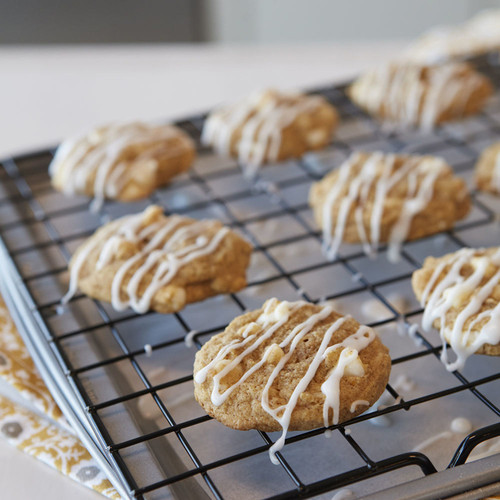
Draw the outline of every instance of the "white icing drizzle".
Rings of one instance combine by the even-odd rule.
[[[372,342],[376,335],[372,329],[362,325],[358,328],[357,332],[347,337],[340,343],[329,346],[333,335],[350,316],[340,317],[326,331],[320,345],[304,375],[297,383],[287,403],[276,408],[271,408],[269,401],[269,393],[271,386],[295,351],[296,347],[306,334],[312,330],[316,324],[329,316],[333,311],[332,307],[327,305],[294,328],[279,344],[271,343],[266,349],[261,359],[250,367],[238,380],[228,387],[221,389],[221,380],[235,368],[240,365],[243,359],[267,341],[271,341],[276,331],[287,323],[292,315],[308,303],[302,301],[294,302],[284,301],[280,303],[275,299],[269,299],[264,306],[264,310],[255,323],[248,324],[242,334],[243,340],[235,339],[220,349],[212,361],[194,374],[194,381],[199,384],[205,383],[210,370],[214,369],[231,353],[238,349],[243,351],[224,366],[221,371],[213,375],[212,403],[217,406],[221,406],[239,386],[266,363],[273,350],[279,349],[283,354],[270,374],[262,392],[261,407],[280,424],[283,430],[280,437],[269,450],[271,461],[275,464],[279,463],[275,455],[284,445],[292,414],[299,400],[301,394],[305,392],[320,366],[332,351],[341,349],[337,364],[331,369],[321,387],[325,400],[323,408],[324,423],[325,427],[338,423],[340,402],[340,380],[346,373],[347,367],[358,359],[358,353]],[[358,400],[359,404],[368,402]],[[332,418],[328,417],[332,409]]]
[[[407,330],[408,336],[412,339],[416,346],[418,346],[422,344],[422,340],[418,335],[418,324],[412,324],[408,326]]]
[[[500,152],[496,155],[495,160],[495,162],[492,176],[491,183],[495,190],[500,193]]]
[[[468,434],[472,430],[472,426],[469,420],[465,418],[461,417],[457,417],[450,422],[450,430],[441,432],[425,440],[412,449],[414,451],[419,452],[439,441],[444,439],[448,440],[452,438],[454,434]]]
[[[189,348],[194,346],[194,339],[195,335],[199,332],[196,330],[192,330],[186,334],[184,340],[186,347],[188,347]]]
[[[197,258],[208,255],[216,250],[229,231],[227,227],[221,227],[210,240],[200,234],[210,221],[197,221],[190,224],[180,225],[190,219],[175,215],[163,220],[141,227],[144,221],[144,213],[122,217],[103,229],[102,237],[107,239],[99,254],[96,265],[97,271],[110,263],[119,244],[127,243],[138,244],[147,237],[153,235],[143,248],[122,263],[114,275],[111,285],[111,304],[115,310],[121,311],[129,307],[141,314],[147,312],[156,293],[162,288],[170,283],[182,267]],[[61,303],[67,303],[76,293],[80,273],[89,256],[101,242],[102,238],[92,238],[81,247],[71,267],[69,288]],[[142,263],[133,273],[126,286],[126,299],[122,300],[124,282],[129,270],[140,262]],[[152,280],[140,294],[139,288],[146,274],[154,270]],[[176,244],[199,235],[195,242],[181,249],[174,250]],[[155,209],[151,206],[148,210]]]
[[[453,64],[441,66],[437,71],[431,71],[431,84],[424,100],[420,118],[420,123],[423,129],[427,130],[431,130],[438,120],[440,113],[446,109],[457,96],[462,92],[462,97],[460,101],[461,113],[462,115],[470,96],[476,85],[476,78],[470,80],[458,78],[458,68]]]
[[[398,335],[402,337],[402,336],[406,335],[407,331],[407,325],[405,320],[402,316],[398,316],[397,320],[396,321],[396,327]]]
[[[286,94],[268,90],[253,93],[250,97],[231,106],[224,107],[210,114],[204,125],[201,140],[204,145],[212,145],[217,152],[226,156],[230,154],[232,140],[235,132],[241,128],[241,135],[237,148],[239,161],[246,167],[246,171],[249,176],[254,176],[267,157],[272,161],[277,161],[280,149],[283,129],[290,125],[301,113],[313,110],[321,105],[322,99],[317,96],[301,96],[297,94]]]
[[[370,418],[369,423],[373,425],[379,427],[383,427],[387,428],[392,426],[392,421],[389,417],[388,415],[379,415],[379,416],[372,418]]]
[[[358,406],[363,405],[370,406],[370,404],[368,401],[364,400],[357,400],[352,403],[350,408],[350,412],[353,413],[355,412]]]
[[[477,251],[473,249],[465,248],[456,252],[451,259],[441,261],[436,267],[422,294],[421,305],[425,307],[421,325],[426,331],[430,330],[435,320],[439,318],[440,326],[440,333],[443,344],[441,358],[449,371],[463,368],[466,359],[486,343],[494,345],[500,343],[500,304],[483,312],[479,311],[494,289],[500,282],[500,249],[490,256],[486,255],[476,257]],[[446,326],[446,313],[457,304],[467,304],[460,311],[450,327]],[[466,263],[474,264],[474,272],[466,278],[459,273]],[[495,265],[496,271],[486,283],[480,286],[490,265]],[[447,340],[457,357],[455,362],[449,362],[446,347]],[[486,321],[478,332],[473,332],[473,328],[485,319]],[[438,280],[448,265],[448,270],[443,277]],[[464,326],[469,321],[468,327]]]
[[[426,448],[430,446],[436,442],[443,439],[448,439],[452,437],[452,433],[449,431],[445,431],[441,433],[440,433],[425,440],[413,448],[413,451],[418,452],[420,452]]]
[[[404,157],[403,163],[398,169],[394,168],[397,157],[392,154],[386,155],[376,152],[367,155],[363,161],[363,154],[355,153],[340,167],[337,179],[326,196],[322,209],[323,249],[328,259],[332,260],[336,258],[353,205],[357,203],[354,213],[358,235],[363,245],[365,253],[370,256],[374,255],[380,241],[381,227],[385,205],[390,191],[404,181],[407,185],[407,193],[398,219],[391,229],[388,240],[388,259],[393,262],[399,260],[401,243],[407,238],[413,218],[427,206],[432,199],[434,186],[437,179],[448,167],[444,161],[437,158],[413,156]],[[371,209],[370,226],[370,242],[367,236],[363,221],[363,215],[367,209]],[[333,224],[333,210],[335,203],[339,205],[336,221]],[[356,175],[349,181],[354,166],[359,166]],[[375,192],[373,201],[368,199],[371,191]],[[377,176],[377,169],[381,169],[381,173]],[[347,194],[342,194],[347,188]],[[334,226],[335,233],[331,234]]]
[[[127,155],[138,148],[142,151],[135,156],[134,161],[146,165],[156,161],[153,155],[158,149],[158,143],[177,137],[182,140],[183,145],[171,146],[168,150],[163,147],[161,151],[163,157],[166,153],[173,158],[179,154],[189,139],[173,126],[154,126],[144,123],[135,122],[124,124],[117,124],[100,128],[84,136],[72,138],[65,141],[60,145],[49,167],[50,176],[60,175],[64,193],[68,195],[85,193],[88,181],[91,176],[95,175],[93,189],[94,201],[91,208],[98,211],[106,197],[114,198],[121,192],[127,179],[126,170]]]
[[[480,75],[470,72],[465,79],[462,75],[466,66],[459,63],[450,63],[439,66],[430,67],[408,64],[392,64],[378,68],[366,74],[353,84],[352,92],[356,99],[372,113],[377,113],[384,106],[389,119],[396,120],[407,126],[418,125],[425,130],[432,129],[441,115],[458,96],[460,100],[457,105],[462,115],[472,94],[477,87]]]
[[[347,366],[358,358],[359,352],[370,344],[375,337],[375,333],[371,328],[361,325],[356,333],[348,337],[342,342],[326,349],[322,359],[325,359],[328,353],[341,347],[343,348],[336,365],[330,373],[327,379],[321,386],[321,390],[325,396],[325,403],[323,409],[324,421],[325,427],[329,425],[329,410],[333,409],[333,416],[332,421],[335,426],[338,422],[340,403],[340,380],[343,376]]]
[[[392,384],[391,384],[395,391],[400,392],[400,391],[409,392],[415,389],[415,385],[414,381],[409,378],[406,374],[400,374]]]

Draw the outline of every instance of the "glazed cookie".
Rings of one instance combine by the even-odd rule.
[[[123,217],[107,224],[100,229],[77,249],[70,262],[70,286],[64,302],[73,296],[78,287],[88,296],[111,303],[114,309],[121,311],[129,307],[140,314],[152,309],[164,314],[181,310],[188,303],[199,301],[217,294],[236,292],[246,286],[245,274],[252,248],[249,243],[216,220],[197,220],[175,215],[166,217],[160,206],[151,206],[141,213]]]
[[[498,142],[493,144],[483,151],[475,167],[475,179],[478,189],[498,194],[500,194],[500,142]]]
[[[99,207],[105,198],[123,201],[130,201],[146,198],[156,189],[166,184],[175,176],[187,170],[195,159],[195,151],[193,141],[179,128],[169,125],[153,125],[135,122],[124,124],[103,126],[95,129],[86,135],[65,141],[59,147],[49,168],[53,186],[66,194],[83,194],[95,198],[95,202]]]
[[[458,219],[464,218],[470,208],[470,198],[464,181],[454,176],[451,168],[441,159],[430,156],[413,156],[376,153],[355,152],[337,169],[328,174],[320,181],[312,185],[308,201],[313,209],[316,222],[323,229],[324,249],[329,259],[334,259],[342,242],[362,243],[365,251],[369,256],[375,253],[379,243],[387,242],[389,246],[388,256],[391,261],[398,261],[401,243],[451,228]]]
[[[424,129],[431,129],[437,124],[466,117],[480,111],[493,92],[493,88],[488,78],[475,71],[471,66],[465,63],[450,63],[439,66],[424,66],[394,63],[367,73],[356,80],[348,89],[348,93],[354,103],[369,113],[389,122],[395,122],[409,126],[419,126]]]
[[[306,151],[324,148],[331,140],[332,134],[338,123],[337,111],[322,96],[279,92],[275,90],[267,90],[255,93],[239,103],[221,108],[211,113],[205,121],[202,136],[202,143],[213,147],[219,153],[236,157],[248,169],[248,173],[254,174],[257,168],[264,163],[281,161],[290,158],[301,157]]]
[[[437,27],[424,34],[414,43],[408,49],[405,54],[405,58],[415,62],[432,64],[454,59],[475,56],[500,49],[500,9],[490,9],[479,13],[462,25]]]
[[[422,320],[422,327],[428,331],[433,326],[439,330],[443,343],[441,358],[450,371],[462,368],[467,358],[472,354],[500,355],[500,247],[485,249],[476,249],[466,248],[439,258],[429,257],[424,261],[424,266],[413,274],[412,285],[417,298],[425,308]],[[448,362],[448,355],[445,342],[449,343],[456,355],[456,361]]]
[[[320,306],[304,302],[286,302],[274,298],[267,301],[261,309],[247,313],[233,320],[223,332],[211,338],[196,355],[194,366],[195,397],[207,413],[229,427],[240,430],[284,431],[270,451],[271,459],[276,462],[274,454],[282,448],[288,430],[304,430],[341,423],[365,411],[376,402],[385,389],[391,368],[391,362],[388,351],[371,328],[361,325],[351,317],[338,315],[329,305]]]

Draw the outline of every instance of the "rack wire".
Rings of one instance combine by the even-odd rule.
[[[473,356],[463,370],[449,374],[439,360],[441,346],[437,334],[418,331],[413,339],[400,333],[419,320],[422,310],[412,297],[410,278],[427,255],[440,255],[465,246],[499,245],[499,200],[472,190],[473,208],[469,216],[450,231],[403,245],[401,263],[389,265],[382,245],[375,262],[367,258],[359,245],[343,245],[335,262],[327,261],[320,252],[321,234],[313,221],[307,202],[308,187],[355,150],[426,153],[444,157],[469,183],[477,154],[500,134],[500,100],[497,94],[484,112],[462,123],[443,126],[433,133],[385,129],[354,106],[345,95],[344,85],[313,90],[327,98],[341,112],[341,126],[333,143],[324,151],[307,154],[303,159],[263,168],[253,184],[246,180],[235,161],[215,155],[198,144],[204,115],[176,123],[197,140],[200,157],[190,171],[143,202],[128,204],[107,202],[100,214],[91,214],[87,198],[67,198],[51,189],[47,169],[54,151],[49,149],[1,161],[0,178],[0,230],[4,254],[4,285],[7,274],[25,308],[18,311],[18,320],[33,319],[23,334],[61,404],[95,455],[107,468],[122,493],[135,498],[233,498],[237,496],[256,498],[308,498],[349,486],[361,495],[415,479],[464,464],[474,450],[500,437],[500,373],[496,359]],[[227,429],[207,416],[192,400],[192,365],[195,351],[237,315],[259,306],[273,294],[283,299],[302,299],[316,303],[327,300],[376,329],[391,350],[393,373],[385,397],[387,402],[343,424],[332,426],[333,439],[323,438],[324,429],[290,433],[276,467],[268,464],[267,452],[276,435],[257,431],[238,432]],[[217,217],[250,240],[254,247],[248,287],[241,292],[195,304],[178,313],[166,316],[151,312],[141,316],[129,311],[117,313],[108,305],[77,294],[66,307],[59,304],[68,282],[67,263],[76,247],[98,227],[116,216],[141,210],[149,203],[161,204],[167,213],[181,213],[195,217]],[[475,416],[476,430],[457,442],[441,446],[438,454],[413,451],[417,441],[445,428],[440,415],[459,411]],[[500,74],[500,66],[484,57],[475,62],[497,84]],[[419,380],[419,390],[410,397],[395,377]],[[489,482],[500,481],[500,472],[486,460]],[[467,478],[471,488],[477,475],[476,468]],[[195,347],[186,346],[185,339],[189,333]],[[453,492],[452,482],[443,483],[444,490]]]

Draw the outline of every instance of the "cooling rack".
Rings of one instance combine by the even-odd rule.
[[[178,122],[198,143],[199,157],[192,170],[143,202],[128,204],[107,202],[99,215],[90,212],[87,198],[67,197],[51,189],[47,172],[53,148],[3,160],[0,169],[1,289],[39,369],[67,418],[124,498],[329,498],[344,487],[360,498],[481,498],[500,487],[500,455],[494,455],[500,436],[500,371],[497,357],[472,356],[463,370],[449,374],[439,360],[441,347],[438,335],[407,328],[418,323],[422,312],[411,291],[410,276],[427,255],[440,255],[467,246],[487,246],[500,244],[500,200],[472,190],[473,210],[451,231],[404,244],[400,263],[389,264],[384,246],[379,247],[376,260],[367,258],[359,245],[343,245],[335,262],[326,261],[320,250],[321,236],[307,203],[308,187],[356,150],[433,154],[445,158],[472,188],[472,170],[479,152],[500,134],[500,98],[497,93],[483,113],[464,122],[444,126],[432,133],[385,129],[355,107],[346,97],[344,85],[313,90],[327,98],[340,112],[342,123],[333,143],[323,151],[307,154],[303,159],[265,167],[253,182],[246,180],[235,161],[217,156],[199,145],[203,115]],[[344,424],[331,427],[333,435],[326,439],[324,429],[290,433],[276,467],[269,463],[267,450],[279,434],[254,431],[240,432],[226,428],[206,415],[192,398],[192,365],[196,349],[243,311],[256,308],[272,295],[287,300],[330,301],[341,313],[349,313],[376,329],[391,352],[393,370],[386,392],[377,406]],[[77,294],[67,306],[59,305],[68,283],[67,263],[75,248],[99,226],[117,216],[141,210],[150,203],[162,204],[166,212],[218,218],[249,239],[254,245],[248,287],[239,293],[209,299],[171,315],[114,312],[109,305]],[[475,63],[498,84],[500,68],[494,59],[480,58]],[[469,419],[475,429],[468,433],[450,432],[450,421],[457,416]]]

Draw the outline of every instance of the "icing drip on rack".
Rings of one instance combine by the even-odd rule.
[[[117,270],[111,285],[111,304],[115,310],[121,311],[129,307],[141,314],[147,312],[156,293],[171,282],[182,267],[196,259],[210,254],[215,251],[230,230],[222,226],[210,240],[202,233],[212,221],[197,221],[190,223],[191,219],[175,215],[168,218],[161,217],[149,224],[145,223],[148,218],[162,213],[161,207],[151,206],[143,213],[122,217],[101,230],[102,239],[106,240],[100,251],[96,265],[97,270],[103,269],[106,265],[110,264],[120,247],[131,245],[135,250],[132,256],[126,258]],[[61,302],[66,303],[76,292],[81,271],[89,256],[101,243],[101,238],[91,238],[80,250],[71,267],[69,289]],[[148,273],[152,273],[152,277],[143,291],[138,291]],[[188,239],[194,239],[193,243],[178,249],[174,247]],[[125,280],[134,266],[135,268],[124,290]],[[121,297],[125,289],[127,297],[124,301]],[[184,293],[179,287],[178,292]],[[138,249],[142,243],[142,248]]]
[[[450,423],[449,430],[444,431],[433,436],[425,440],[414,447],[413,451],[417,452],[421,452],[425,449],[442,440],[450,441],[453,437],[454,434],[460,434],[462,435],[470,433],[472,429],[472,425],[470,421],[463,417],[455,417]]]
[[[385,155],[379,152],[369,154],[365,159],[362,153],[354,153],[340,168],[337,179],[326,196],[322,211],[323,249],[328,259],[335,259],[342,241],[348,219],[353,209],[357,232],[366,254],[371,256],[375,254],[380,241],[381,227],[386,202],[392,189],[406,183],[406,197],[403,202],[399,217],[391,229],[388,241],[388,259],[394,262],[399,259],[401,243],[405,240],[409,232],[413,218],[427,206],[432,199],[434,186],[437,179],[448,168],[445,162],[439,158],[411,156],[406,157],[399,168],[394,167],[399,157],[393,154]],[[367,209],[371,212],[368,237],[363,220]],[[338,203],[338,212],[335,224],[333,220],[334,207]],[[352,173],[357,168],[357,174],[351,179]]]
[[[448,109],[455,100],[459,99],[458,106],[463,113],[472,94],[478,86],[478,81],[482,76],[469,72],[466,78],[462,77],[467,67],[457,62],[434,67],[430,67],[408,64],[392,64],[378,68],[366,74],[353,84],[353,93],[370,112],[377,113],[384,109],[384,114],[390,119],[396,119],[406,126],[419,125],[426,130],[432,129],[436,124],[443,113]]]
[[[312,111],[322,104],[322,99],[317,96],[302,96],[298,94],[285,94],[270,90],[265,90],[254,93],[246,99],[234,105],[221,108],[210,115],[205,122],[201,139],[203,144],[212,145],[219,154],[230,155],[231,149],[235,134],[239,133],[237,148],[239,162],[246,167],[246,173],[252,177],[268,157],[272,161],[277,161],[279,156],[283,130],[288,126],[302,113]]]
[[[308,303],[302,301],[294,302],[279,302],[275,299],[270,299],[265,303],[263,312],[256,321],[247,325],[242,333],[242,339],[235,339],[220,349],[212,361],[194,374],[194,381],[199,384],[204,383],[210,371],[224,367],[213,376],[212,403],[217,406],[222,405],[232,393],[254,373],[271,360],[277,362],[264,387],[261,398],[261,407],[282,426],[282,434],[269,450],[271,461],[277,465],[276,453],[283,448],[292,414],[301,396],[306,390],[321,364],[328,360],[329,354],[340,349],[340,354],[335,365],[329,372],[320,389],[325,396],[323,414],[325,427],[338,423],[340,403],[340,381],[344,375],[364,376],[364,368],[358,354],[374,340],[376,333],[368,327],[361,325],[356,332],[337,344],[329,346],[333,335],[350,316],[340,317],[326,331],[320,345],[304,375],[297,383],[287,403],[276,408],[270,407],[269,394],[271,387],[293,355],[300,341],[320,322],[327,318],[333,311],[331,306],[323,306],[321,310],[293,328],[290,332],[279,344],[271,343],[274,333],[286,324],[294,313]],[[221,388],[222,379],[241,364],[242,360],[267,341],[269,343],[261,359],[251,366],[238,380],[228,387]],[[237,350],[242,351],[230,361],[225,359]],[[366,401],[356,401],[355,404],[362,404]]]
[[[362,405],[366,406],[370,406],[370,404],[368,401],[364,400],[357,400],[352,403],[350,408],[350,412],[353,413],[355,412],[358,406]]]
[[[441,360],[445,363],[447,370],[452,371],[463,368],[467,358],[485,344],[497,345],[500,341],[500,303],[481,311],[487,299],[491,296],[493,291],[500,283],[500,249],[491,255],[481,255],[481,251],[465,248],[458,251],[451,259],[441,261],[436,267],[422,294],[421,303],[425,308],[422,320],[422,325],[425,330],[430,330],[435,320],[439,320],[440,335],[443,342],[443,349],[441,353]],[[457,314],[451,325],[447,324],[446,315],[454,307],[458,309]],[[449,362],[446,346],[447,340],[456,355],[455,362]],[[461,271],[466,264],[472,265],[473,271],[468,277],[462,276]],[[492,276],[484,282],[487,277],[487,271]]]
[[[492,175],[491,184],[495,190],[499,193],[500,193],[500,151],[496,156]]]
[[[64,141],[59,147],[49,167],[49,172],[52,177],[58,174],[62,176],[61,183],[64,193],[68,195],[85,193],[90,178],[94,175],[93,188],[93,210],[99,210],[106,197],[114,198],[121,192],[125,185],[127,166],[132,155],[134,162],[145,165],[158,164],[153,155],[161,149],[162,158],[166,153],[173,158],[181,153],[181,146],[172,146],[167,150],[162,142],[167,141],[175,137],[183,139],[183,143],[187,140],[178,130],[171,126],[153,126],[138,122],[124,124],[117,124],[100,128],[82,137],[77,137]]]

